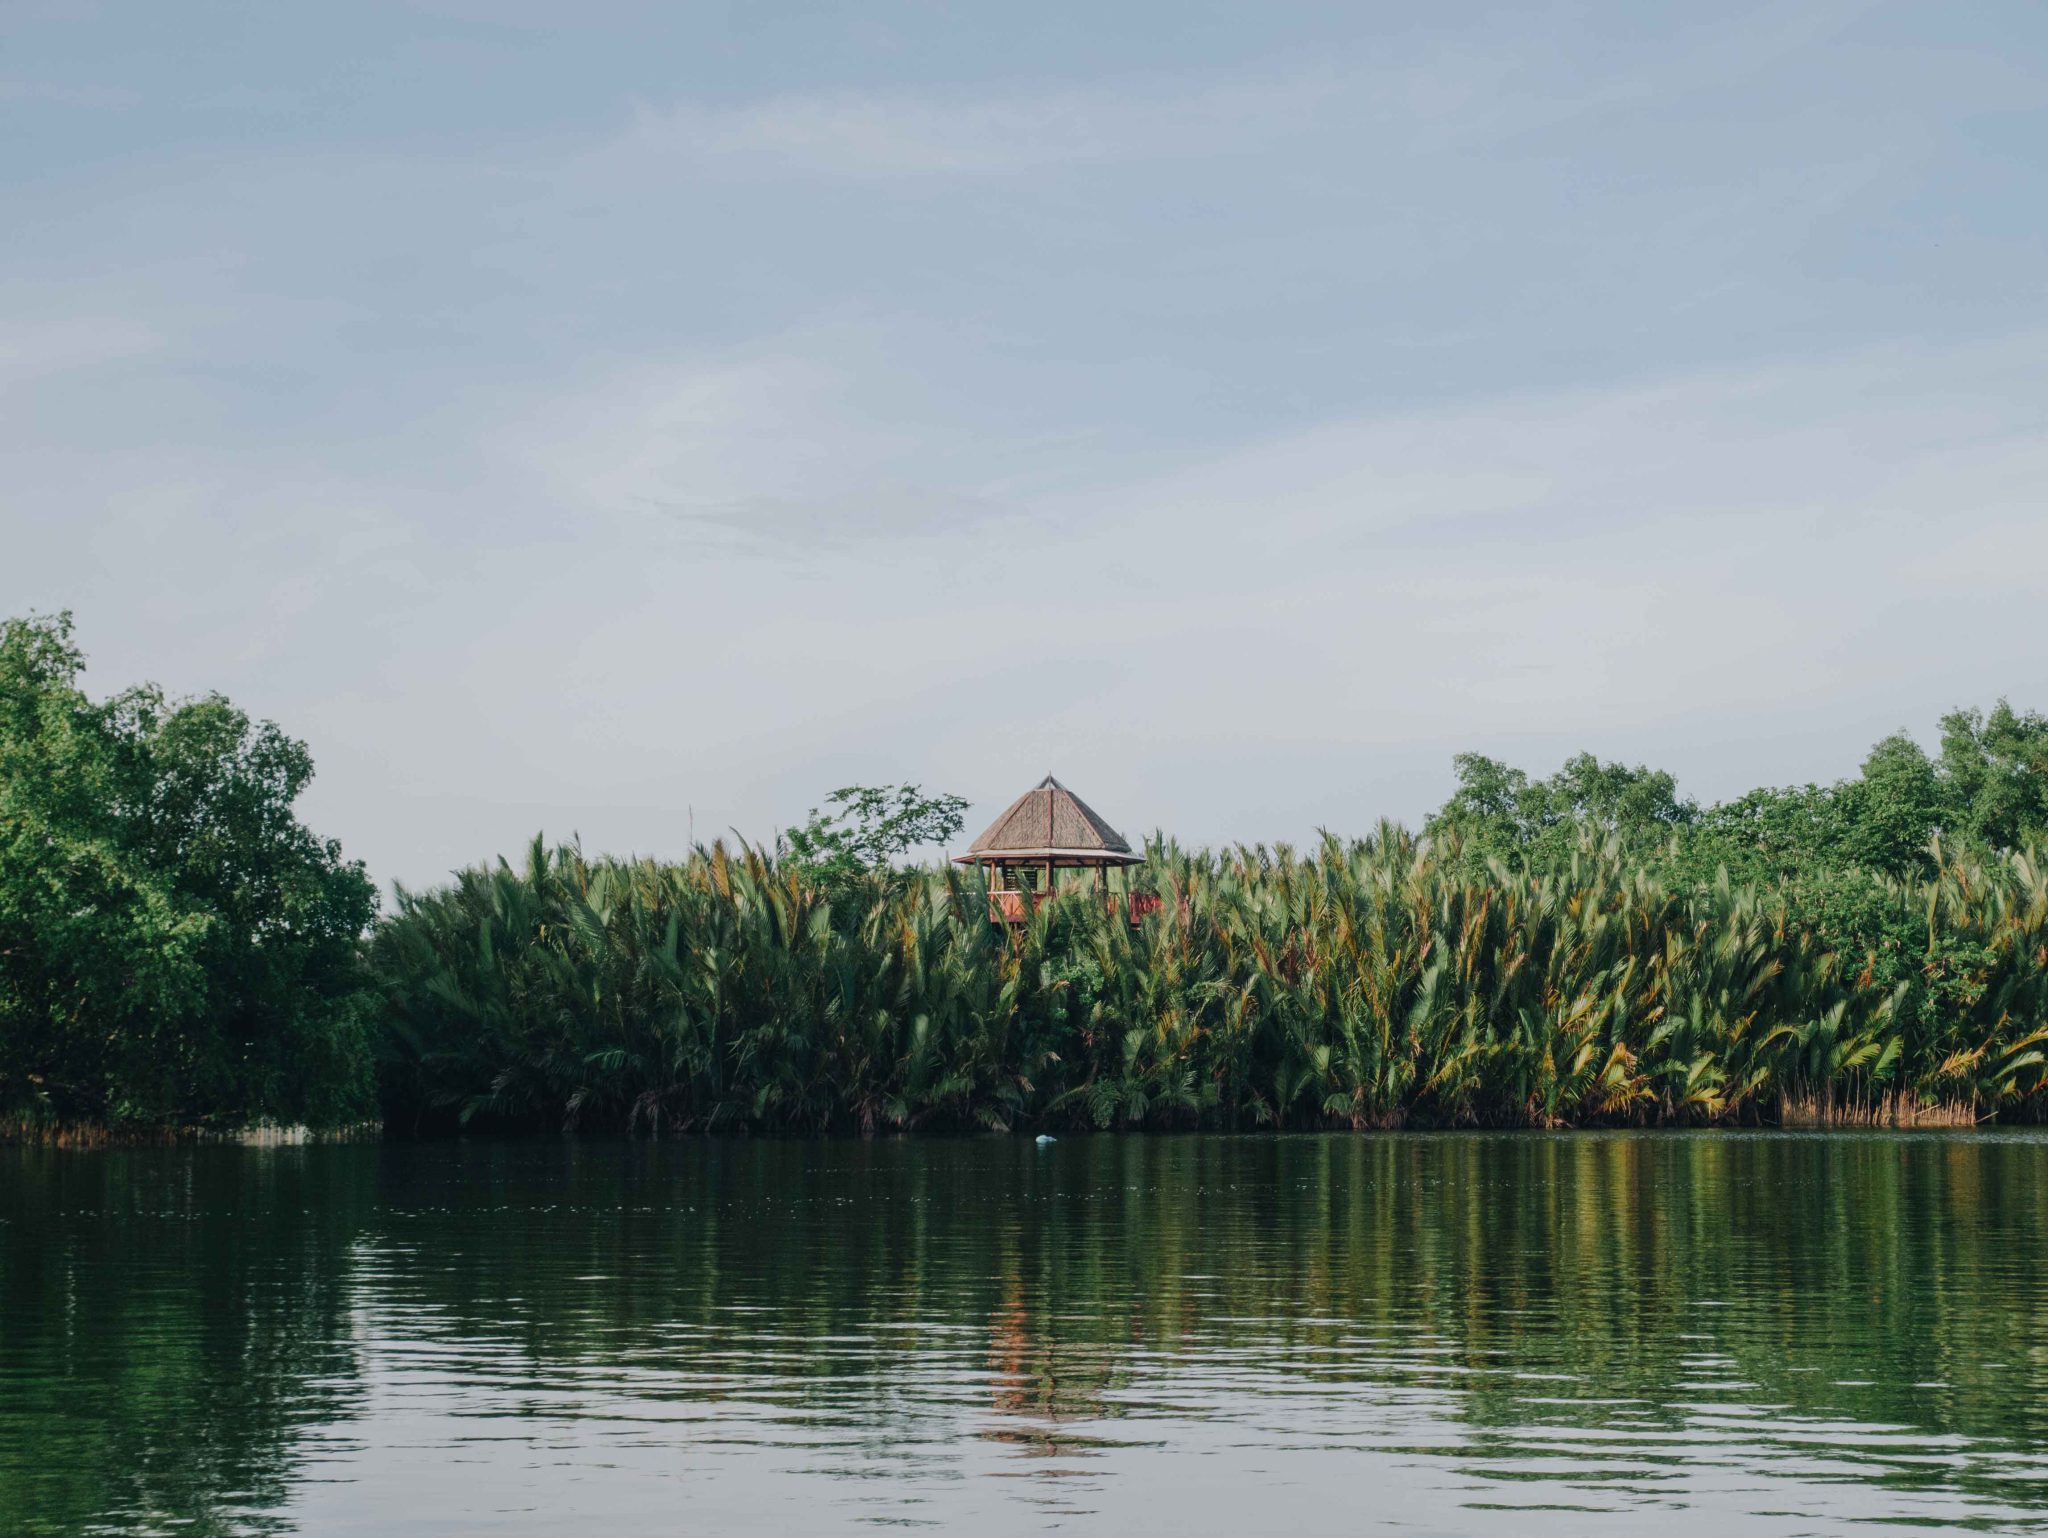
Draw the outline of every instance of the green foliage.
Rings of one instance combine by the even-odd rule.
[[[714,845],[675,865],[595,859],[536,840],[521,868],[473,869],[442,890],[407,894],[361,948],[376,904],[364,875],[292,814],[312,769],[304,747],[215,697],[176,702],[145,686],[96,704],[77,687],[82,661],[63,617],[0,626],[0,1114],[25,1122],[343,1121],[364,1112],[371,1079],[396,1121],[799,1132],[1052,1127],[1507,1125],[1758,1120],[1812,1112],[2040,1116],[2048,1048],[2048,880],[2036,849],[2048,803],[2048,721],[2009,709],[1948,716],[1938,758],[1900,734],[1879,743],[1851,782],[1760,791],[1702,811],[1664,774],[1578,756],[1546,780],[1476,755],[1458,759],[1459,789],[1418,838],[1391,824],[1348,844],[1194,852],[1158,843],[1137,877],[1162,904],[1136,927],[1091,889],[1050,894],[1021,925],[992,923],[982,873],[898,868],[903,855],[956,834],[965,803],[908,785],[840,789],[774,852]]]
[[[1877,743],[1865,760],[1860,778],[1837,787],[1836,798],[1842,825],[1841,849],[1850,864],[1899,875],[1922,868],[1923,851],[1941,831],[1952,808],[1946,788],[1933,763],[1907,733],[1898,732]]]
[[[2048,886],[2031,843],[2043,827],[2048,722],[2000,707],[1948,716],[1938,760],[1900,733],[1877,744],[1854,781],[1755,792],[1702,811],[1665,773],[1577,756],[1545,780],[1476,754],[1457,759],[1458,788],[1419,840],[1392,825],[1352,844],[1198,853],[1157,845],[1140,877],[1167,901],[1136,930],[1082,892],[1038,904],[1023,926],[991,925],[978,876],[890,871],[891,859],[958,828],[958,803],[927,803],[913,788],[844,791],[775,857],[714,847],[677,866],[625,866],[535,844],[524,871],[469,872],[450,890],[404,899],[375,946],[395,1021],[386,1100],[400,1116],[811,1132],[876,1128],[1503,1125],[1753,1120],[1812,1114],[2039,1117],[2048,1008]]]
[[[1712,881],[1717,869],[1726,869],[1738,880],[1754,882],[1772,881],[1813,869],[1838,869],[1847,863],[1844,851],[1846,823],[1836,790],[1810,784],[1800,787],[1762,788],[1704,810],[1679,848],[1678,865],[1694,879]]]
[[[291,808],[313,772],[304,746],[215,696],[178,702],[145,685],[96,704],[76,686],[83,663],[67,616],[0,622],[0,1117],[29,1124],[238,1122],[258,1117],[320,1123],[362,1116],[369,1105],[370,1022],[357,945],[376,904],[364,872],[298,823]]]
[[[911,879],[870,874],[834,887],[757,851],[714,846],[677,865],[621,864],[535,843],[522,870],[471,871],[438,893],[405,894],[373,945],[394,1022],[384,1090],[395,1119],[494,1118],[527,1125],[802,1132],[1051,1127],[1514,1125],[1761,1120],[1813,1105],[2035,1116],[2043,1104],[2042,1038],[2048,1022],[2048,883],[2035,856],[1948,857],[1923,881],[1844,871],[1819,891],[1672,880],[1622,852],[1619,838],[1583,843],[1560,870],[1528,873],[1386,825],[1364,841],[1208,854],[1155,845],[1144,873],[1167,901],[1136,929],[1085,890],[1058,894],[1019,926],[992,925],[979,881],[945,870]]]
[[[805,825],[784,835],[789,859],[821,879],[840,883],[863,873],[884,869],[914,849],[943,845],[959,831],[968,801],[955,795],[927,796],[918,785],[907,784],[882,787],[852,786],[834,791],[827,799],[830,813],[813,808]]]
[[[1940,769],[1954,831],[1989,848],[2016,848],[2030,842],[2048,842],[2048,718],[2036,713],[2018,714],[2002,699],[1987,718],[1976,710],[1958,710],[1943,718]]]
[[[1569,860],[1586,826],[1619,837],[1629,849],[1659,844],[1698,819],[1695,804],[1678,797],[1675,779],[1669,773],[1599,761],[1591,754],[1577,754],[1548,779],[1532,780],[1526,773],[1480,754],[1459,754],[1454,760],[1459,788],[1427,825],[1426,831],[1439,837],[1455,828],[1463,848],[1479,858],[1503,857],[1523,863],[1550,864]]]
[[[1847,869],[1896,877],[1933,875],[1933,841],[1982,857],[2048,840],[2048,716],[2018,713],[2002,700],[1991,713],[1958,709],[1942,719],[1942,752],[1932,758],[1903,730],[1873,746],[1857,777],[1829,786],[1766,787],[1703,809],[1678,794],[1672,775],[1575,756],[1549,779],[1533,779],[1524,772],[1478,754],[1457,757],[1458,789],[1426,825],[1438,839],[1452,833],[1472,858],[1502,858],[1518,868],[1553,870],[1568,865],[1584,838],[1616,838],[1621,848],[1682,880],[1711,882],[1720,867],[1740,881],[1822,878]]]

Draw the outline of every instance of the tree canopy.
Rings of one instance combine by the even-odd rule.
[[[269,722],[254,722],[218,694],[178,701],[147,684],[95,702],[78,685],[84,662],[68,615],[0,621],[0,1114],[35,1123],[182,1123],[270,1118],[320,1123],[359,1117],[371,1109],[369,1006],[358,941],[375,914],[375,893],[362,868],[298,821],[293,806],[313,774],[308,749]]]
[[[2048,840],[2048,716],[2018,713],[2002,699],[1990,713],[1962,708],[1942,718],[1940,753],[1931,756],[1904,730],[1875,743],[1856,776],[1830,785],[1764,787],[1704,808],[1680,794],[1670,773],[1577,755],[1544,779],[1479,754],[1455,758],[1458,788],[1426,825],[1434,837],[1454,836],[1468,853],[1525,868],[1557,868],[1587,840],[1614,841],[1638,858],[1657,858],[1665,850],[1682,873],[1708,880],[1723,866],[1738,880],[1764,880],[1850,868],[1893,877],[1930,873],[1935,842],[1986,854]]]
[[[1453,759],[1459,787],[1430,820],[1427,831],[1440,835],[1455,828],[1475,853],[1544,865],[1569,855],[1585,826],[1618,836],[1631,845],[1660,842],[1696,821],[1699,808],[1678,796],[1675,778],[1666,772],[1602,762],[1587,752],[1572,757],[1551,777],[1541,780],[1484,755],[1467,753]]]

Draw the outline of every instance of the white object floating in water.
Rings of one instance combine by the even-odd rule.
[[[1036,1144],[1041,1145],[1053,1144],[1056,1140],[1052,1135],[1046,1134],[1039,1134],[1035,1140]]]

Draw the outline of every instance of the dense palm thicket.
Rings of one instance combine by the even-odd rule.
[[[1462,1125],[2030,1118],[2041,1113],[2048,982],[2048,719],[1999,707],[1947,716],[1934,757],[1901,733],[1878,744],[1854,780],[1761,791],[1707,809],[1679,796],[1670,775],[1578,757],[1542,781],[1477,754],[1458,759],[1458,789],[1418,838],[1391,825],[1358,842],[1204,853],[1155,842],[1136,880],[1166,901],[1134,929],[1084,889],[1041,906],[1026,926],[995,926],[973,877],[888,868],[890,831],[931,828],[910,799],[839,793],[882,842],[818,816],[782,855],[713,846],[680,864],[622,863],[536,843],[519,869],[473,870],[438,892],[402,894],[371,948],[387,1001],[384,1103],[406,1125],[481,1117],[528,1125],[815,1132],[914,1128]]]
[[[384,1092],[393,1115],[419,1125],[452,1115],[536,1125],[797,1132],[1044,1127],[1359,1127],[2027,1115],[2041,1106],[2048,1021],[2048,872],[2034,852],[1956,858],[1936,850],[1924,875],[1858,875],[1823,902],[1803,902],[1798,886],[1689,881],[1671,865],[1589,837],[1554,869],[1477,857],[1454,829],[1427,841],[1386,825],[1359,842],[1208,854],[1155,844],[1142,878],[1167,901],[1135,929],[1084,890],[1060,896],[1019,927],[991,925],[981,887],[954,872],[879,872],[823,883],[798,863],[716,845],[681,864],[623,863],[535,843],[521,868],[469,871],[448,889],[402,897],[372,945],[390,1009]]]

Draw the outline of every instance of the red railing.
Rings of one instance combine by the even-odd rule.
[[[1027,921],[1033,909],[1033,893],[1023,890],[994,890],[989,893],[990,913],[991,920],[995,922],[1022,923]]]
[[[989,895],[991,921],[1005,923],[1022,923],[1028,920],[1037,902],[1045,899],[1050,895],[1024,890],[992,890]],[[1117,894],[1109,894],[1104,898],[1107,909],[1113,914],[1127,909],[1129,923],[1136,925],[1147,915],[1160,911],[1164,901],[1157,894],[1133,893],[1127,899]]]

